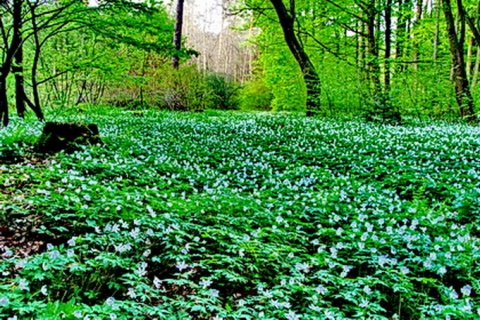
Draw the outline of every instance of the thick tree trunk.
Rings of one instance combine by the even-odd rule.
[[[174,69],[178,69],[179,65],[179,50],[181,49],[182,31],[183,26],[184,4],[184,0],[177,0],[176,17],[175,29],[173,42],[176,52],[172,60],[172,64]]]
[[[294,0],[290,0],[290,12],[288,12],[282,0],[270,0],[276,11],[280,24],[282,28],[285,40],[290,50],[297,62],[302,72],[307,91],[306,108],[306,116],[314,116],[319,112],[321,89],[319,76],[314,66],[304,48],[297,37],[294,30],[295,17]]]
[[[457,34],[454,22],[454,18],[450,0],[442,0],[444,13],[446,21],[450,49],[452,57],[453,65],[454,78],[456,98],[457,103],[460,109],[460,115],[470,121],[474,121],[474,101],[469,87],[469,83],[466,72],[463,51],[463,43],[460,43]],[[462,10],[461,6],[458,10]]]

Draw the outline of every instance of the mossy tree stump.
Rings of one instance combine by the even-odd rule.
[[[55,153],[63,150],[67,152],[71,152],[77,150],[79,145],[89,145],[102,143],[102,140],[100,139],[98,126],[95,124],[69,123],[53,122],[47,122],[44,127],[41,135],[36,145],[37,152],[44,153]]]

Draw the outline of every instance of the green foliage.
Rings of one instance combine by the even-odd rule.
[[[196,66],[185,66],[177,70],[175,70],[169,66],[165,66],[160,81],[157,85],[158,89],[155,102],[160,108],[175,111],[202,111],[211,106],[212,96],[209,86],[202,72],[198,71]]]
[[[272,91],[265,83],[263,78],[256,78],[246,82],[241,90],[240,95],[240,109],[250,111],[252,110],[267,111],[271,110],[271,104],[273,99],[273,95]]]
[[[36,159],[27,146],[19,147],[24,163],[0,166],[0,211],[12,240],[0,248],[0,318],[37,319],[68,317],[98,319],[208,319],[215,317],[233,319],[339,319],[476,319],[480,314],[479,217],[478,127],[440,123],[426,123],[403,127],[379,126],[360,122],[307,119],[297,116],[212,112],[198,113],[169,113],[146,109],[138,118],[125,109],[87,109],[83,114],[58,116],[60,121],[98,123],[106,147],[89,146],[71,154],[61,153],[49,159]],[[13,117],[12,126],[0,134],[0,145],[9,144],[13,136],[40,135],[40,126],[29,126],[28,132],[18,133],[21,122]]]
[[[378,57],[374,59],[368,51],[366,21],[362,19],[367,12],[368,4],[363,5],[350,0],[339,3],[315,1],[298,1],[289,2],[295,5],[296,35],[308,54],[321,78],[321,110],[324,115],[350,115],[361,116],[366,112],[379,114],[375,96],[382,95],[388,96],[395,104],[391,111],[398,113],[405,117],[450,119],[454,117],[458,118],[459,108],[456,104],[451,75],[451,59],[443,12],[439,1],[432,3],[432,7],[424,8],[423,15],[420,19],[415,18],[418,4],[406,1],[402,6],[392,5],[393,15],[391,53],[387,60],[384,55],[386,47],[385,30],[385,1],[372,2],[377,16],[374,28],[376,31],[374,40],[379,51]],[[273,110],[302,110],[305,91],[300,71],[283,38],[278,19],[269,0],[246,0],[241,3],[254,14],[250,21],[262,32],[250,40],[257,46],[260,53],[256,62],[266,71],[261,75],[274,92]],[[470,71],[469,80],[473,83],[476,48],[474,44],[468,51],[465,47],[465,59],[470,62]],[[374,89],[373,73],[370,66],[371,62],[378,63],[380,90]],[[470,16],[474,16],[476,4],[466,1],[464,5]],[[390,86],[386,86],[385,71],[387,66],[391,67],[390,76]],[[472,84],[474,100],[478,103],[478,85]],[[472,32],[466,27],[466,43],[473,41]],[[405,24],[405,30],[400,30],[402,18],[414,23]],[[289,3],[283,2],[289,9]]]
[[[157,80],[156,86],[157,92],[154,100],[151,104],[161,108],[176,111],[203,111],[207,109],[230,110],[238,109],[238,95],[239,85],[227,77],[223,75],[212,73],[206,74],[198,69],[195,65],[187,66],[183,66],[178,70],[174,70],[169,64],[162,68],[161,76]]]
[[[306,98],[306,90],[302,75],[297,63],[284,43],[281,29],[277,26],[267,26],[257,38],[257,43],[261,49],[257,67],[263,71],[264,79],[265,84],[271,89],[273,96],[271,106],[273,111],[304,111]]]
[[[151,2],[142,2],[118,1],[115,0],[102,3],[97,7],[92,8],[89,15],[85,15],[80,18],[78,23],[84,26],[103,38],[109,41],[111,45],[119,45],[123,44],[149,52],[151,51],[169,57],[173,55],[174,47],[171,39],[174,31],[173,24],[173,20],[168,15],[161,3]],[[187,58],[188,53],[182,50],[181,54]]]
[[[212,97],[211,107],[212,109],[227,110],[235,110],[239,108],[238,94],[241,87],[236,83],[229,76],[212,73],[206,75],[207,84],[210,89]]]

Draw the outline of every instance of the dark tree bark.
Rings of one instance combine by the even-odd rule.
[[[38,119],[43,120],[44,117],[39,105],[34,105],[28,98],[25,92],[23,70],[23,44],[24,40],[23,33],[23,24],[25,19],[22,8],[24,4],[24,0],[14,0],[8,10],[12,17],[12,34],[11,39],[8,39],[6,29],[0,16],[0,28],[2,31],[2,36],[5,47],[4,48],[3,60],[0,69],[0,120],[5,127],[9,122],[9,116],[7,92],[7,78],[11,71],[15,77],[15,90],[16,108],[19,116],[23,118],[26,110],[25,105],[27,104],[35,113]]]
[[[174,69],[178,69],[179,65],[179,51],[181,48],[182,32],[183,24],[184,2],[184,0],[177,0],[176,17],[175,29],[174,34],[174,38],[173,43],[176,51],[172,60],[172,64]]]
[[[385,13],[385,56],[384,54],[385,60],[384,83],[385,94],[388,95],[390,90],[391,79],[390,68],[391,47],[392,39],[391,41],[392,33],[392,0],[386,0]]]
[[[442,0],[444,14],[445,16],[448,36],[453,65],[454,78],[456,98],[457,103],[460,109],[460,115],[470,121],[475,121],[474,114],[474,101],[470,90],[468,78],[466,72],[466,68],[464,58],[464,51],[463,47],[464,43],[460,42],[463,37],[458,38],[456,29],[450,0]],[[458,0],[459,9],[461,14],[463,10],[463,6],[460,0]]]
[[[11,45],[17,46],[14,55],[14,60],[15,62],[12,66],[12,71],[15,77],[15,90],[16,106],[18,117],[25,118],[25,100],[23,68],[23,46],[22,27],[23,23],[22,18],[22,0],[14,0],[13,5],[13,30],[14,34],[13,37],[16,43]]]
[[[371,81],[373,86],[373,97],[376,99],[382,96],[382,86],[380,80],[380,73],[378,47],[377,45],[375,29],[376,29],[376,19],[377,13],[375,0],[369,0],[366,8],[367,28],[368,57],[367,58],[368,63],[367,63],[369,75]]]
[[[7,67],[6,69],[4,65],[0,69],[1,76],[0,77],[0,120],[3,125],[3,126],[7,126],[9,122],[9,113],[8,106],[7,89],[6,76],[3,75],[6,73],[8,74]]]
[[[314,116],[319,112],[321,89],[319,76],[314,66],[300,41],[295,33],[294,25],[295,25],[295,0],[290,0],[290,10],[287,9],[282,0],[270,0],[277,14],[284,36],[286,42],[290,50],[298,64],[302,72],[307,91],[306,110],[307,116]]]

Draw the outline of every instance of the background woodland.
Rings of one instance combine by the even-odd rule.
[[[4,2],[0,9],[1,50],[0,83],[0,118],[5,126],[8,122],[8,107],[15,108],[18,115],[23,118],[26,109],[32,109],[39,119],[43,119],[42,107],[61,108],[83,105],[110,105],[132,108],[151,106],[171,110],[240,109],[251,110],[298,111],[312,110],[313,114],[359,116],[372,120],[395,120],[401,117],[429,117],[474,119],[479,95],[480,44],[480,2],[471,0],[388,0],[314,1],[306,0],[276,1],[256,0],[212,1],[208,5],[186,0],[180,13],[177,1],[136,3],[120,0],[109,0],[89,4],[78,0],[36,1],[15,0]],[[172,41],[175,30],[175,20],[181,15],[183,19],[181,41],[176,47]],[[178,57],[180,68],[172,68],[171,57]]]

